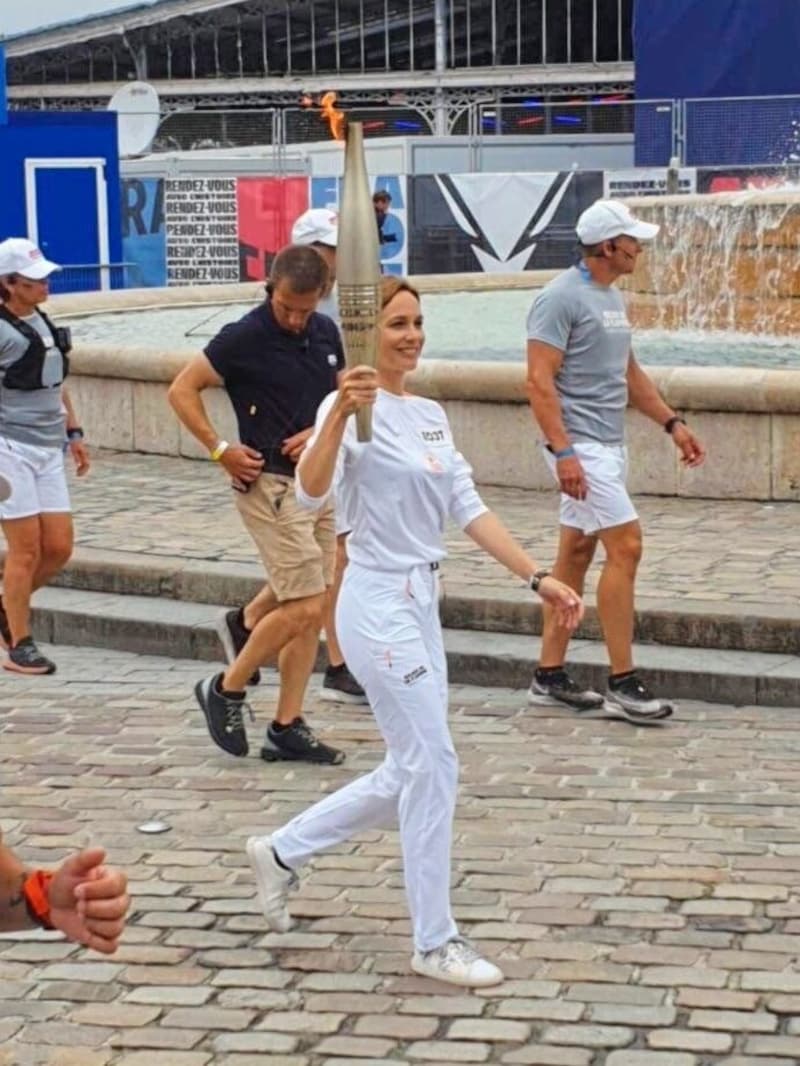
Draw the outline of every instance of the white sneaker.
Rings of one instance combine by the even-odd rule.
[[[504,978],[502,971],[494,964],[485,958],[464,938],[456,937],[437,948],[426,952],[415,952],[411,961],[411,968],[418,974],[453,984],[468,987],[486,987],[501,983]]]
[[[296,873],[285,869],[278,864],[272,846],[270,837],[249,837],[245,848],[255,876],[259,904],[270,929],[276,932],[287,932],[293,927],[294,923],[287,909],[287,898],[289,889],[297,883]]]

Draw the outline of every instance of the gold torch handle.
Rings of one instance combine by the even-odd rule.
[[[337,255],[337,282],[340,317],[348,367],[363,365],[375,367],[377,361],[378,339],[377,323],[381,305],[380,294],[381,277],[379,262],[380,253],[375,215],[368,183],[362,124],[358,122],[348,123],[345,157],[344,185],[339,216]],[[371,441],[372,408],[362,408],[356,412],[357,437],[360,442]]]
[[[377,340],[377,310],[380,305],[379,284],[351,285],[339,286],[339,303],[341,319],[346,340],[346,356],[348,368],[363,365],[375,367]],[[357,437],[359,442],[371,441],[372,407],[362,407],[356,413]]]
[[[357,440],[360,442],[369,442],[372,438],[372,408],[369,406],[365,406],[358,409],[356,413],[356,418]]]

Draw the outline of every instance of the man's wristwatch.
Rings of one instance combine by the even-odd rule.
[[[84,433],[82,428],[78,426],[66,428],[66,437],[69,442],[80,441],[84,440]]]
[[[534,592],[538,592],[542,580],[550,575],[550,572],[546,569],[537,569],[531,576],[529,580],[529,587]]]
[[[676,425],[681,424],[686,425],[686,421],[678,415],[672,415],[664,424],[664,429],[666,433],[671,435]]]

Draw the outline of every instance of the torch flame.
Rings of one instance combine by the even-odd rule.
[[[324,94],[320,100],[321,112],[322,117],[328,122],[332,137],[337,140],[345,140],[346,117],[345,112],[336,108],[337,93],[333,91],[329,91]]]

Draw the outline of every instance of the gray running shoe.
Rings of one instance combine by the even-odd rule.
[[[566,669],[543,676],[536,670],[528,694],[529,703],[535,705],[544,705],[563,704],[587,717],[603,717],[604,699],[602,695],[594,690],[582,687],[570,677]]]
[[[480,954],[470,942],[458,936],[437,948],[426,952],[415,952],[411,961],[411,967],[417,974],[464,987],[486,987],[496,985],[503,981],[504,975],[498,967]]]
[[[634,672],[617,683],[609,682],[605,697],[605,703],[608,715],[624,719],[634,724],[645,725],[661,723],[673,714],[674,706],[669,702],[655,697]]]
[[[318,739],[302,717],[297,717],[289,726],[277,732],[272,724],[268,727],[261,753],[261,758],[269,762],[285,760],[290,761],[307,761],[312,763],[338,765],[345,761],[345,753],[325,744]]]
[[[219,688],[224,674],[220,673],[198,682],[195,686],[195,696],[205,717],[209,733],[213,741],[223,750],[235,756],[242,757],[248,754],[249,748],[243,718],[243,711],[248,711],[252,722],[256,720],[248,703],[242,698],[237,699],[222,693]]]
[[[16,645],[7,649],[7,658],[2,664],[3,668],[9,671],[30,675],[45,675],[54,674],[57,665],[40,652],[32,637],[29,636],[18,641]]]

